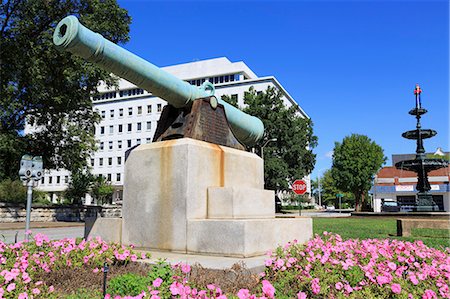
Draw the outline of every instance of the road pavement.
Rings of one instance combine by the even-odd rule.
[[[51,227],[43,228],[31,228],[32,235],[39,233],[44,234],[52,240],[67,238],[72,238],[83,237],[84,233],[84,223],[83,226],[78,225],[76,226]],[[3,225],[0,225],[0,240],[9,243],[14,243],[15,240],[20,241],[24,241],[24,223],[22,228],[17,227],[8,229],[2,228]]]

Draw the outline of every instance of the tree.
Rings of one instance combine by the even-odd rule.
[[[332,176],[332,172],[331,169],[327,169],[320,178],[320,184],[321,200],[323,205],[331,205],[335,206],[337,198],[335,194],[344,194],[343,200],[351,206],[354,202],[354,195],[350,192],[344,192],[336,186],[336,183]],[[312,182],[312,187],[314,196],[318,199],[319,179],[318,178]]]
[[[95,149],[94,126],[99,119],[98,114],[93,111],[91,97],[96,94],[99,81],[103,81],[111,86],[115,82],[109,73],[66,52],[60,52],[53,46],[52,35],[56,24],[64,17],[70,14],[78,16],[81,22],[93,30],[99,32],[114,43],[122,43],[128,41],[130,18],[125,10],[119,7],[115,0],[69,0],[65,1],[53,0],[44,1],[26,0],[2,0],[0,8],[0,58],[1,68],[0,85],[0,141],[11,140],[0,147],[0,179],[17,177],[17,173],[20,157],[24,152],[43,156],[44,164],[47,169],[65,168],[73,172],[83,169],[92,150]],[[38,128],[34,133],[23,136],[25,123]]]
[[[252,86],[244,95],[244,102],[245,106],[242,111],[260,118],[264,124],[265,130],[264,136],[255,147],[259,151],[264,144],[267,144],[264,148],[264,170],[265,188],[280,191],[288,191],[290,183],[309,174],[313,169],[315,162],[315,154],[311,151],[317,144],[317,137],[313,135],[312,122],[309,118],[302,118],[298,113],[298,105],[293,105],[290,107],[286,107],[283,101],[281,92],[273,87],[268,87],[265,92],[256,92]],[[275,138],[277,141],[266,143],[267,141]]]
[[[99,202],[103,204],[109,203],[112,196],[114,192],[114,189],[108,181],[103,177],[99,176],[95,178],[91,188],[90,194],[97,203],[99,203]]]
[[[353,193],[355,198],[355,210],[360,212],[365,203],[365,195],[371,186],[374,176],[387,159],[384,155],[383,149],[368,137],[364,135],[353,134],[344,138],[342,143],[336,142],[333,155],[332,172],[332,176],[338,188],[344,191]]]
[[[82,200],[85,196],[90,191],[94,181],[95,177],[88,171],[80,171],[72,173],[71,180],[69,183],[68,187],[64,192],[64,196],[71,204],[80,205],[82,204]]]

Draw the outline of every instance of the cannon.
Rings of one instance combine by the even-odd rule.
[[[76,16],[68,16],[61,20],[58,24],[53,35],[53,42],[58,49],[66,50],[95,64],[107,71],[119,76],[163,99],[168,102],[161,115],[154,137],[154,141],[158,141],[186,137],[192,138],[241,149],[255,145],[262,137],[264,133],[264,127],[261,120],[243,112],[214,95],[215,89],[211,82],[206,82],[200,87],[194,86],[160,69],[151,63],[128,51],[106,39],[101,35],[92,31],[81,24]]]

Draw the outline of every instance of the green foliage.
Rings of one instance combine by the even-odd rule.
[[[68,295],[64,298],[69,299],[85,299],[100,298],[102,297],[102,293],[98,290],[94,290],[90,289],[81,288],[77,290],[72,294]]]
[[[127,296],[135,296],[139,295],[143,291],[147,291],[147,286],[151,285],[152,281],[147,277],[132,273],[126,273],[112,278],[109,282],[108,289],[108,293],[114,295]]]
[[[354,206],[354,195],[350,192],[344,192],[336,186],[335,180],[333,178],[331,169],[327,169],[320,178],[320,188],[322,205],[331,206],[336,206],[337,208],[336,201],[336,194],[342,194],[345,196],[340,200],[350,206]],[[312,187],[314,196],[318,199],[319,182],[319,178],[312,181]],[[315,201],[318,202],[318,200]]]
[[[93,183],[91,187],[90,193],[93,198],[93,199],[97,201],[97,203],[101,203],[105,204],[110,202],[113,192],[114,194],[114,189],[108,181],[103,177],[98,176],[94,178]]]
[[[88,171],[81,171],[72,173],[71,180],[68,187],[64,193],[63,198],[67,199],[68,203],[75,204],[81,204],[82,200],[89,191],[95,179],[95,177]]]
[[[152,267],[151,271],[147,275],[151,282],[155,281],[157,278],[161,278],[163,281],[161,285],[158,289],[160,292],[159,296],[163,299],[167,298],[168,299],[172,298],[170,290],[170,286],[174,281],[173,277],[175,274],[175,272],[171,265],[164,260],[158,260],[156,264]]]
[[[254,147],[259,150],[265,143],[264,152],[265,167],[264,171],[265,189],[270,189],[278,191],[289,190],[289,184],[298,179],[303,177],[310,173],[314,167],[316,155],[311,151],[317,144],[317,137],[313,135],[312,121],[301,117],[298,112],[298,106],[294,105],[288,108],[284,104],[281,91],[269,86],[266,91],[257,93],[252,86],[244,95],[244,103],[246,106],[243,111],[259,118],[263,121],[265,128],[265,134],[261,141]],[[275,138],[278,140],[273,142],[265,142]]]
[[[445,154],[444,156],[432,154],[428,154],[427,153],[426,158],[431,159],[442,159],[448,161],[450,161],[450,154]]]
[[[26,188],[20,180],[15,180],[7,179],[1,182],[0,183],[0,202],[19,203],[26,203],[27,194],[27,190]]]
[[[62,1],[4,0],[0,6],[0,60],[2,73],[0,81],[0,178],[16,178],[20,156],[25,152],[30,154],[43,156],[45,169],[64,168],[74,172],[84,167],[91,152],[95,148],[94,125],[99,119],[98,114],[93,111],[91,98],[97,91],[98,82],[102,80],[111,86],[115,81],[110,74],[79,58],[73,57],[70,53],[58,51],[52,43],[52,35],[57,22],[69,14],[77,15],[83,24],[102,34],[115,43],[122,43],[128,41],[130,18],[125,10],[119,7],[115,0],[87,0],[83,1],[73,0]],[[21,136],[26,124],[40,128],[25,137]]]
[[[365,135],[353,134],[344,138],[342,143],[336,142],[333,155],[332,173],[332,177],[337,188],[345,192],[350,192],[354,194],[355,198],[355,210],[360,211],[365,202],[365,195],[370,188],[372,183],[373,177],[385,162],[386,158],[381,147]]]
[[[237,97],[233,97],[228,95],[222,95],[221,99],[231,105],[237,108],[239,108],[238,105],[238,99]]]

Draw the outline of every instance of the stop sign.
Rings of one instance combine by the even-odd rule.
[[[305,194],[307,190],[307,185],[305,181],[303,180],[295,180],[293,184],[292,185],[292,189],[296,194],[301,195]]]

